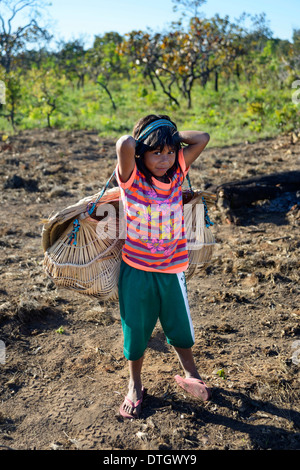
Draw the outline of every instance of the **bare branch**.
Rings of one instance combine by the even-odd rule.
[[[192,15],[194,17],[198,17],[200,13],[199,11],[199,7],[205,3],[206,3],[206,0],[171,0],[174,5],[173,10],[175,11],[182,10],[184,16],[186,15],[186,11],[189,11]]]
[[[7,34],[5,26],[4,18],[3,18],[1,14],[0,17],[2,25],[3,31],[5,35]]]
[[[19,11],[23,10],[25,7],[29,6],[34,2],[30,1],[26,2],[25,3],[21,0],[15,4],[11,10],[12,11],[12,15],[8,20],[8,24],[9,28],[8,30],[8,34],[11,34],[12,26],[12,21],[15,17]],[[17,7],[18,3],[24,3],[18,9]]]

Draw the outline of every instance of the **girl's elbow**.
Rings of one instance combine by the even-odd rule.
[[[206,143],[208,143],[210,139],[210,135],[208,133],[204,133],[204,139]]]
[[[125,150],[129,148],[135,148],[136,143],[133,137],[129,135],[123,135],[123,136],[119,138],[116,144],[117,151],[118,150]]]
[[[127,142],[128,141],[130,136],[128,135],[124,135],[120,137],[117,141],[117,145],[120,146]]]

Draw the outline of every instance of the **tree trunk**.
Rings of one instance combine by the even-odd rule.
[[[191,76],[188,80],[188,82],[186,90],[187,95],[188,99],[188,109],[191,109],[192,107],[192,89],[194,82],[194,76]]]
[[[97,81],[97,82],[100,86],[104,88],[104,89],[108,95],[110,99],[114,110],[116,110],[116,106],[113,99],[111,94],[109,90],[106,85],[105,85],[101,82]]]
[[[218,73],[219,72],[215,71],[215,77],[214,86],[215,92],[218,92],[219,88],[218,90],[218,80],[219,76],[218,78]]]
[[[169,97],[170,101],[175,103],[178,108],[180,108],[180,105],[177,99],[171,94],[170,90],[168,91],[165,87],[162,81],[156,73],[155,75],[162,89],[163,93],[167,95]]]
[[[150,80],[154,91],[156,91],[156,85],[152,75],[151,72],[148,72],[147,74]]]

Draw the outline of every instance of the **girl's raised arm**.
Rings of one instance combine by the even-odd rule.
[[[209,134],[204,132],[198,131],[179,131],[180,141],[188,145],[183,149],[184,158],[187,166],[188,167],[195,161],[206,146],[209,142],[210,138]]]
[[[118,159],[119,175],[122,182],[127,182],[131,175],[134,168],[135,162],[135,155],[136,141],[132,136],[128,135],[124,135],[117,141],[116,146],[117,157]]]

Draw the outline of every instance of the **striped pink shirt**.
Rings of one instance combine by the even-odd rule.
[[[189,168],[186,167],[182,148],[178,153],[179,166],[169,183],[163,183],[152,177],[155,190],[148,184],[145,177],[138,169],[136,165],[128,181],[124,183],[120,180],[118,164],[116,168],[116,176],[121,192],[122,201],[124,206],[126,222],[126,239],[123,247],[122,258],[129,265],[142,270],[157,272],[177,273],[186,270],[188,266],[188,255],[184,224],[182,196],[182,184]]]

